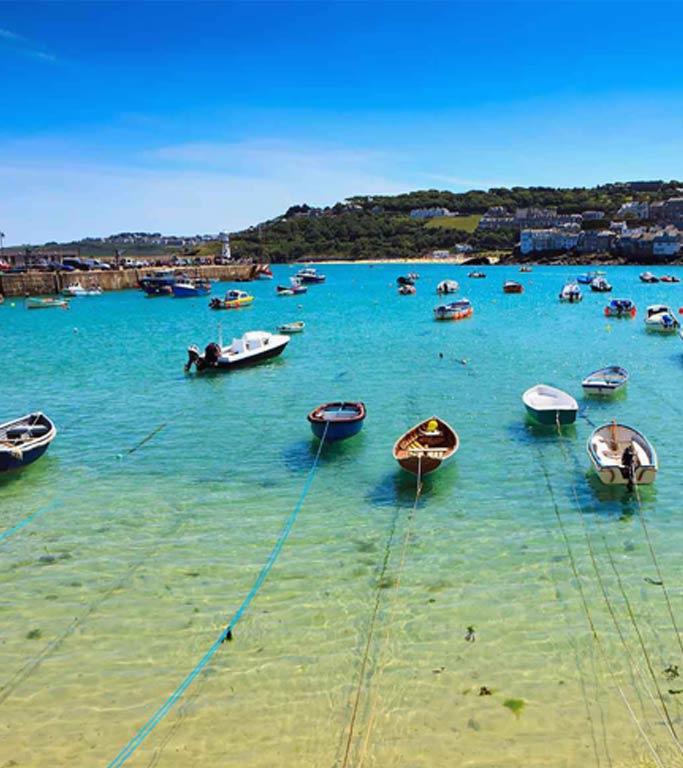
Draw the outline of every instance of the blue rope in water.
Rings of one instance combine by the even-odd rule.
[[[316,472],[322,448],[325,441],[330,422],[327,422],[314,461],[296,505],[286,522],[274,546],[264,564],[254,584],[228,625],[221,633],[218,638],[184,680],[148,720],[148,721],[109,764],[107,768],[120,768],[142,744],[202,671],[229,635],[232,629],[242,616],[264,582],[273,566],[294,524]]]
[[[0,542],[2,541],[41,515],[50,510],[63,506],[63,503],[58,501],[52,501],[18,524],[0,534]]]
[[[53,500],[47,505],[25,519],[25,520],[4,532],[0,533],[0,542],[19,530],[26,525],[41,515],[50,510],[59,508],[64,506],[64,502]],[[157,434],[167,426],[168,422],[164,422],[145,437],[130,449],[126,451],[126,456],[135,452],[154,437]],[[124,454],[118,454],[121,458]]]

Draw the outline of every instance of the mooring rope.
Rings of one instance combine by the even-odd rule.
[[[143,564],[148,563],[160,547],[156,547],[151,553],[146,553],[130,564],[125,573],[106,589],[104,593],[90,604],[82,615],[75,617],[60,634],[52,640],[35,656],[24,663],[5,683],[0,686],[0,705],[4,703],[18,687],[36,672],[44,662],[54,654],[77,628],[82,627],[87,620],[99,608],[129,580]],[[180,516],[169,529],[160,539],[165,540],[177,533],[186,520]]]
[[[213,644],[182,682],[148,720],[138,732],[108,765],[108,768],[117,768],[125,764],[129,757],[137,750],[179,699],[191,684],[201,673],[224,642],[232,637],[232,631],[258,592],[276,561],[295,522],[316,472],[329,427],[331,422],[327,421],[312,465],[298,500],[279,535],[277,540],[260,571],[251,589],[230,621]]]
[[[633,721],[649,749],[659,768],[664,768],[664,764],[655,747],[650,740],[617,679],[596,628],[583,587],[569,539],[558,506],[547,469],[544,462],[542,452],[539,447],[539,465],[542,470],[558,523],[568,555],[572,572],[576,582],[581,601],[591,633],[607,670],[611,677]]]
[[[8,529],[0,534],[0,542],[1,542],[27,525],[37,518],[49,511],[63,507],[65,504],[65,497],[60,498],[55,498],[46,505],[16,525]],[[134,453],[145,444],[150,441],[153,437],[166,427],[169,422],[164,422],[156,428],[131,448],[124,452],[126,453],[118,456],[129,455]]]
[[[381,601],[382,587],[381,581],[377,587],[375,600],[358,677],[358,683],[356,687],[347,740],[342,764],[342,768],[347,768],[349,760],[365,674]],[[395,587],[397,590],[400,583],[400,575],[405,559],[405,553],[412,526],[412,520],[416,512],[422,490],[422,456],[418,454],[418,467],[415,499],[410,513],[407,533],[404,539],[404,544]],[[384,572],[388,563],[389,550],[386,550],[383,568]]]
[[[56,509],[64,506],[63,502],[56,499],[53,499],[46,505],[41,508],[36,512],[26,518],[16,525],[8,529],[0,534],[0,543],[14,533],[18,531],[40,516],[53,509]]]
[[[566,450],[558,417],[556,424],[559,443],[564,462],[569,472],[569,480],[575,504],[578,511],[588,549],[589,555],[602,595],[619,637],[633,668],[635,664],[628,645],[620,627],[597,563],[595,552],[587,527],[583,511],[571,473],[570,458]],[[637,637],[649,672],[655,687],[667,725],[676,746],[683,754],[683,747],[679,741],[662,692],[651,662],[650,657],[627,595],[620,578],[618,581],[621,593],[626,605],[627,611]],[[646,687],[647,692],[652,697],[651,691]],[[611,554],[608,549],[608,554],[611,560]],[[616,570],[614,563],[612,567]]]

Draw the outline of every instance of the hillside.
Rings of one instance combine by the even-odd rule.
[[[282,217],[231,235],[232,252],[238,257],[283,262],[306,259],[382,259],[416,257],[437,249],[450,249],[459,244],[469,244],[475,251],[484,250],[512,249],[518,239],[518,230],[481,231],[476,229],[479,218],[492,206],[502,206],[510,210],[529,207],[556,207],[559,214],[574,214],[589,210],[605,211],[606,218],[614,216],[621,205],[634,199],[652,202],[680,194],[681,181],[613,183],[590,188],[515,187],[457,193],[435,190],[418,191],[394,196],[357,196],[330,208],[316,209],[307,205],[293,206]],[[415,219],[410,217],[410,210],[441,207],[460,214],[454,217]]]
[[[501,206],[511,211],[526,207],[556,208],[559,214],[575,214],[590,210],[604,211],[607,219],[613,216],[622,204],[634,200],[653,202],[681,194],[681,181],[615,182],[590,188],[519,187],[469,191],[463,193],[435,190],[423,190],[397,195],[354,196],[341,203],[325,208],[314,208],[306,204],[293,206],[281,216],[230,236],[232,253],[235,258],[279,263],[306,259],[384,259],[418,257],[435,250],[452,249],[459,244],[467,244],[475,251],[511,250],[519,238],[518,230],[481,231],[476,228],[480,218],[490,207]],[[50,243],[29,248],[33,255],[76,253],[83,257],[112,258],[118,249],[122,257],[148,258],[178,255],[195,256],[212,256],[220,253],[221,243],[216,241],[193,246],[165,246],[146,244],[117,243],[115,239],[86,238],[72,243]],[[410,218],[412,209],[445,208],[458,215],[435,218]],[[585,223],[587,228],[605,225],[601,220]],[[27,249],[5,248],[6,255]]]

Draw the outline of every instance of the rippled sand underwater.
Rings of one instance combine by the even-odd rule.
[[[0,308],[3,337],[0,359],[5,376],[3,421],[40,408],[56,422],[59,433],[46,456],[23,473],[0,480],[0,535],[40,510],[41,514],[0,543],[0,767],[109,765],[212,646],[246,597],[299,498],[318,449],[304,416],[327,399],[363,399],[369,412],[363,431],[347,443],[325,447],[300,512],[267,581],[208,665],[127,762],[131,766],[473,766],[629,767],[683,764],[680,748],[683,652],[676,624],[681,623],[680,420],[681,339],[645,333],[643,318],[647,303],[683,304],[677,286],[639,284],[636,268],[608,268],[615,296],[634,298],[639,310],[635,320],[606,320],[606,296],[586,293],[580,305],[559,305],[557,294],[573,268],[487,269],[487,280],[467,280],[467,267],[424,265],[415,296],[397,296],[395,282],[402,266],[322,266],[328,280],[302,297],[276,298],[273,286],[292,272],[277,266],[275,281],[250,284],[256,298],[251,309],[215,314],[204,300],[145,299],[135,291],[72,302],[70,311],[28,312],[19,306]],[[614,418],[635,426],[654,442],[660,457],[659,478],[636,496],[602,486],[591,471],[584,444],[594,426]],[[186,346],[215,340],[221,322],[223,338],[301,318],[307,326],[277,361],[224,376],[186,376]],[[457,429],[462,445],[451,463],[426,479],[417,504],[414,479],[399,470],[390,454],[394,440],[410,426],[435,413]],[[560,387],[580,400],[580,418],[560,435],[527,422],[520,394],[540,381]],[[631,374],[627,395],[611,403],[581,397],[580,379],[608,363],[624,365]],[[437,281],[455,278],[474,307],[474,318],[454,323],[433,322]],[[503,280],[522,278],[523,295],[503,295]]]

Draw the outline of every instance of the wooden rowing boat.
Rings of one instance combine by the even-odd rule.
[[[432,472],[439,468],[443,462],[451,458],[459,446],[459,438],[454,429],[443,420],[433,416],[412,427],[397,440],[393,448],[393,455],[403,469],[415,475],[423,476]]]

